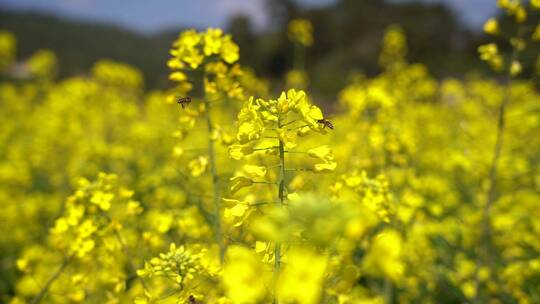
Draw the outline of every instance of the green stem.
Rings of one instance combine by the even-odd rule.
[[[213,137],[214,129],[211,116],[211,110],[210,103],[207,98],[204,98],[204,102],[206,107],[206,118],[208,134],[208,148],[209,162],[210,170],[212,178],[213,196],[214,212],[214,228],[215,238],[217,243],[219,247],[220,261],[223,262],[225,250],[222,238],[221,223],[220,213],[221,209],[221,198],[218,171],[217,173],[216,156]]]
[[[304,171],[314,171],[314,169],[308,168],[287,168],[289,169],[285,169],[285,171],[297,172]]]
[[[146,283],[142,277],[137,275],[137,267],[136,267],[129,249],[126,244],[119,232],[115,229],[112,230],[114,230],[114,234],[117,240],[121,246],[127,259],[129,267],[131,268],[130,270],[137,278],[141,283],[144,289],[148,291],[148,287]]]
[[[279,184],[275,182],[259,181],[252,181],[253,184],[267,184],[272,185]]]
[[[247,203],[248,206],[253,207],[267,205],[272,203],[276,203],[274,202],[260,202],[256,203]]]
[[[305,63],[304,59],[305,55],[305,50],[304,46],[298,43],[294,43],[294,63],[293,65],[296,70],[302,70],[302,72],[305,68]]]
[[[284,127],[299,121],[301,120],[295,119],[293,120],[288,122],[281,125],[281,127]]]
[[[279,139],[279,147],[280,169],[279,177],[278,186],[279,184],[278,195],[279,199],[276,203],[276,207],[280,208],[284,205],[285,185],[285,151],[283,142]],[[280,271],[281,263],[281,243],[276,241],[275,248],[274,257],[275,261],[274,266],[274,275],[276,279]],[[276,291],[274,287],[274,294],[273,303],[278,304],[279,302]],[[278,127],[281,128],[281,119],[278,119]]]
[[[384,299],[386,304],[390,304],[393,303],[393,293],[392,288],[393,290],[392,283],[389,279],[385,279],[384,286]]]
[[[254,148],[253,151],[259,151],[272,150],[278,148],[278,146],[274,146],[276,147],[259,148]]]
[[[60,266],[56,271],[49,279],[34,299],[29,303],[34,304],[40,303],[48,291],[51,286],[58,278],[69,264],[71,260],[71,256],[65,258]]]
[[[498,109],[498,116],[495,143],[493,147],[491,164],[490,165],[488,179],[488,189],[485,202],[483,208],[482,224],[483,256],[482,264],[490,269],[490,278],[494,279],[496,283],[500,283],[495,274],[496,269],[494,260],[493,235],[491,221],[491,209],[496,200],[498,166],[502,152],[506,122],[506,109],[511,97],[511,82],[512,78],[511,71],[511,66],[513,62],[519,58],[520,50],[514,46],[508,67],[504,89],[503,99]],[[477,292],[475,302],[480,301],[480,289],[479,275],[477,271],[475,280],[475,284],[477,288]],[[522,37],[522,29],[519,29],[519,36]]]

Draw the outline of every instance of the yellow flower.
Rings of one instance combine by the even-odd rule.
[[[475,282],[470,280],[461,284],[461,286],[460,286],[463,293],[468,299],[473,299],[476,295],[477,291]]]
[[[510,73],[512,76],[516,76],[521,73],[522,69],[522,66],[520,62],[518,61],[513,61],[510,68]]]
[[[229,146],[229,156],[234,159],[238,160],[243,158],[244,156],[252,154],[254,151],[252,147],[251,146],[234,144],[234,145]]]
[[[313,27],[310,21],[306,19],[295,19],[290,21],[288,27],[288,35],[290,40],[294,42],[298,43],[304,46],[311,46],[313,43]]]
[[[305,72],[301,70],[293,70],[289,72],[285,75],[287,87],[303,88],[303,89],[308,87],[309,82],[309,78],[306,72]]]
[[[301,112],[303,116],[304,121],[312,128],[319,128],[320,126],[321,125],[317,122],[320,120],[324,118],[322,112],[320,108],[314,105],[301,104],[299,107]]]
[[[82,224],[81,223],[77,229],[79,233],[79,236],[83,238],[86,238],[90,236],[95,232],[97,231],[97,227],[92,220],[85,220]]]
[[[268,273],[257,255],[249,249],[234,245],[229,247],[226,254],[225,263],[223,267],[223,274],[222,278],[227,296],[235,303],[241,304],[246,303],[257,303],[262,301],[266,297],[267,289]]]
[[[175,71],[177,72],[174,72],[169,75],[169,79],[173,81],[180,82],[186,81],[187,79],[187,77],[185,73],[179,71]]]
[[[238,45],[233,42],[231,37],[232,36],[228,35],[223,38],[221,50],[220,52],[222,57],[224,61],[230,64],[234,63],[234,62],[238,61],[239,57],[239,49]]]
[[[0,71],[5,68],[9,65],[15,60],[16,46],[16,40],[13,34],[9,32],[5,31],[0,31]]]
[[[222,37],[223,33],[221,29],[208,28],[206,32],[203,34],[204,46],[204,52],[205,56],[210,56],[216,54],[218,54],[221,48],[222,44]]]
[[[196,49],[186,49],[184,53],[182,59],[185,62],[189,65],[191,69],[195,70],[196,69],[202,64],[204,60],[204,56]]]
[[[532,36],[532,40],[535,41],[540,41],[540,25],[539,23],[536,27],[534,32]]]
[[[181,33],[178,40],[174,43],[174,46],[180,48],[193,48],[199,43],[201,39],[201,35],[199,34],[194,30],[188,30]]]
[[[256,253],[260,253],[266,251],[269,246],[268,247],[268,243],[259,241],[256,241],[255,246],[255,251]]]
[[[516,9],[515,14],[515,16],[516,22],[521,23],[525,22],[527,19],[527,13],[526,9],[522,6],[520,6]]]
[[[220,78],[225,77],[227,77],[227,73],[229,69],[227,65],[223,62],[222,61],[218,61],[216,62],[210,62],[205,65],[205,69],[206,73],[215,75],[216,76]]]
[[[157,211],[153,211],[149,213],[149,218],[151,225],[152,228],[156,231],[162,234],[167,233],[170,229],[173,224],[174,220],[174,216],[173,215],[169,213],[165,213]]]
[[[92,68],[92,77],[100,82],[119,87],[133,89],[137,89],[141,87],[144,81],[142,73],[138,70],[126,64],[121,63],[108,60],[99,60]]]
[[[333,171],[335,170],[337,166],[337,162],[333,161],[331,161],[327,163],[315,164],[314,167],[314,171],[317,173],[328,172]]]
[[[282,92],[280,96],[277,101],[277,109],[279,113],[283,114],[288,112],[290,107],[289,105],[289,101],[285,92]]]
[[[510,39],[510,42],[512,46],[513,47],[517,50],[521,51],[525,50],[526,46],[526,42],[525,40],[521,38],[514,37]]]
[[[498,48],[496,44],[492,43],[484,45],[483,45],[478,48],[479,54],[480,52],[481,59],[486,61],[489,60],[495,56],[498,55]]]
[[[494,18],[490,18],[484,25],[484,31],[489,34],[494,35],[498,34],[500,32],[498,20]]]
[[[298,193],[294,192],[287,194],[287,199],[290,201],[296,201],[300,199],[300,197]]]
[[[240,126],[238,130],[237,136],[237,140],[241,143],[244,144],[250,141],[254,140],[259,139],[263,130],[263,126],[256,121],[250,121],[246,122],[243,122]]]
[[[180,59],[176,57],[173,58],[169,59],[167,62],[167,66],[172,69],[176,69],[179,70],[185,68],[184,62],[183,64]]]
[[[254,182],[250,179],[244,176],[236,176],[231,178],[230,179],[230,180],[232,184],[230,188],[231,193],[235,193],[242,188],[251,186],[253,183]]]
[[[289,90],[288,90],[286,94],[291,108],[295,108],[302,102],[307,102],[307,99],[305,91],[301,90],[295,91],[297,90],[291,89]]]
[[[69,299],[74,302],[77,303],[78,303],[82,302],[85,298],[86,295],[84,290],[80,289],[78,289],[69,294]]]
[[[261,178],[265,177],[265,176],[267,172],[267,168],[263,166],[249,165],[244,165],[243,170],[249,175],[253,177],[257,177]]]
[[[380,275],[396,281],[402,276],[404,268],[401,258],[402,246],[402,242],[401,238],[397,232],[392,230],[386,230],[376,236],[362,263],[363,268],[365,271],[374,275]]]
[[[480,58],[488,63],[494,70],[499,71],[503,68],[504,64],[504,62],[502,57],[499,53],[497,45],[493,43],[483,45],[478,48],[478,50],[480,54]]]
[[[331,148],[327,145],[323,145],[316,148],[311,149],[307,152],[310,157],[318,158],[320,159],[328,162],[333,160],[334,159]]]
[[[54,234],[59,234],[67,231],[69,227],[68,225],[68,221],[64,218],[60,218],[55,221],[55,225],[51,231]]]
[[[248,206],[244,203],[240,202],[231,208],[226,208],[224,214],[225,217],[242,217],[248,209]]]
[[[326,257],[317,253],[310,249],[304,248],[293,248],[285,257],[285,265],[278,279],[277,289],[278,293],[278,297],[287,303],[311,304],[318,303],[323,285],[325,272],[327,261]]]
[[[110,193],[106,193],[98,190],[94,192],[90,200],[90,202],[99,206],[101,210],[106,211],[110,209],[112,199],[114,198],[114,194]]]
[[[143,208],[140,203],[136,201],[130,200],[128,203],[127,208],[128,214],[133,215],[141,214],[143,212]]]
[[[18,270],[24,272],[28,271],[28,260],[26,259],[21,258],[16,260],[16,265]]]
[[[75,242],[72,247],[72,249],[76,254],[77,256],[81,258],[85,256],[95,247],[95,243],[94,240],[88,239],[84,240],[79,238]]]
[[[40,50],[34,54],[27,60],[27,64],[28,68],[33,75],[39,77],[47,77],[54,76],[56,70],[57,64],[57,60],[56,56],[52,51],[46,50]]]
[[[395,25],[391,25],[386,28],[382,44],[382,48],[381,52],[379,56],[379,64],[386,70],[390,72],[394,72],[399,71],[404,67],[406,63],[407,47],[407,38],[404,31],[400,26]]]
[[[188,168],[190,169],[191,173],[192,176],[196,177],[200,176],[206,172],[208,165],[208,158],[203,156],[199,156],[188,163]]]
[[[145,262],[144,269],[137,270],[137,275],[141,277],[162,276],[174,280],[176,284],[183,285],[194,279],[197,275],[201,275],[204,269],[201,260],[203,258],[205,251],[201,251],[195,252],[186,248],[183,246],[177,247],[175,243],[171,243],[169,247],[169,251],[161,254],[157,257],[152,258],[149,262]]]
[[[283,144],[286,149],[290,149],[294,148],[297,144],[296,142],[297,138],[297,136],[296,132],[292,132],[288,131],[285,129],[278,129],[277,131],[279,139]]]

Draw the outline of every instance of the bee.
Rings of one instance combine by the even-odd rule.
[[[319,120],[316,122],[323,124],[323,130],[325,127],[329,127],[328,128],[333,130],[334,128],[333,124],[328,120],[324,118]]]
[[[182,109],[186,109],[185,108],[191,101],[191,97],[182,97],[178,99],[177,103],[182,106]]]
[[[188,298],[188,303],[191,304],[198,304],[201,303],[197,301],[193,295],[190,295]]]

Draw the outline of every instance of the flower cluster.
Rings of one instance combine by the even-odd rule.
[[[88,256],[100,241],[103,240],[103,235],[108,229],[111,234],[119,229],[117,222],[113,221],[111,212],[121,207],[115,205],[122,204],[125,213],[135,215],[142,212],[142,208],[138,202],[130,199],[134,192],[124,189],[117,189],[114,185],[117,178],[115,175],[101,173],[97,181],[93,183],[85,179],[80,179],[78,188],[73,196],[71,196],[66,200],[64,215],[56,219],[55,223],[51,231],[52,242],[69,256],[74,256],[81,258]]]
[[[136,89],[141,87],[143,83],[143,77],[141,73],[137,70],[128,65],[114,62],[107,60],[101,60],[94,65],[92,69],[92,75],[97,81],[101,81],[106,84],[124,89]]]
[[[404,65],[407,53],[407,43],[405,34],[402,28],[396,25],[392,25],[386,30],[382,45],[383,45],[379,58],[379,64],[386,70],[390,71],[398,69]]]
[[[480,46],[478,50],[480,54],[480,58],[488,63],[494,70],[499,72],[506,71],[512,77],[518,76],[522,72],[523,68],[519,58],[521,53],[525,50],[528,40],[533,42],[538,40],[538,30],[540,25],[532,26],[527,25],[529,12],[526,6],[521,0],[498,0],[498,6],[509,16],[513,16],[516,23],[515,29],[511,29],[501,28],[499,21],[495,18],[491,18],[486,21],[484,25],[484,32],[491,35],[499,36],[508,41],[512,48],[512,54],[505,60],[504,55],[499,50],[498,46],[494,43],[490,43]],[[537,1],[530,1],[531,9],[539,9]]]
[[[132,199],[133,191],[117,186],[117,175],[100,173],[96,181],[91,181],[84,179],[79,180],[77,190],[66,201],[62,215],[56,219],[49,235],[49,242],[53,248],[39,247],[29,248],[17,261],[17,268],[26,274],[19,287],[25,296],[33,296],[35,301],[39,301],[49,287],[52,293],[58,293],[56,301],[64,301],[81,302],[87,300],[93,292],[107,290],[109,298],[121,299],[126,287],[125,282],[127,277],[134,274],[132,257],[125,236],[134,233],[128,226],[143,210],[139,202]],[[44,279],[52,273],[54,278],[63,275],[64,284],[41,287],[41,291],[34,288],[27,289],[29,283],[36,278]],[[50,267],[57,267],[55,271],[50,271]],[[97,298],[104,299],[105,293]],[[95,276],[94,281],[88,279]]]
[[[196,71],[202,66],[206,65],[205,69],[208,74],[213,74],[218,79],[208,84],[208,90],[211,92],[215,91],[214,86],[217,86],[219,80],[227,86],[236,85],[228,83],[230,78],[226,77],[229,73],[238,73],[230,70],[225,64],[232,64],[238,61],[239,57],[239,48],[233,41],[231,35],[225,35],[221,29],[217,29],[209,28],[206,32],[200,33],[194,30],[190,30],[182,32],[174,43],[170,52],[173,57],[167,63],[172,72],[169,76],[170,80],[178,83],[177,90],[180,95],[192,89],[192,84],[189,82],[187,73],[191,71]],[[178,95],[173,95],[171,99],[177,99]]]
[[[0,71],[1,71],[10,65],[15,59],[16,47],[15,43],[15,39],[14,35],[9,32],[5,31],[0,31]]]
[[[324,118],[321,109],[309,102],[305,92],[292,89],[286,92],[282,92],[278,99],[270,100],[267,101],[260,98],[256,99],[252,97],[244,104],[238,116],[239,130],[238,128],[237,139],[240,144],[247,144],[253,141],[262,139],[264,131],[271,130],[277,136],[287,149],[293,148],[297,145],[296,140],[298,136],[303,136],[312,131],[321,132],[325,132],[324,125],[318,122]]]
[[[483,45],[478,48],[479,54],[480,52],[480,57],[482,60],[487,62],[493,69],[497,71],[501,71],[503,69],[504,65],[504,60],[502,56],[500,55],[499,50],[496,44],[492,43],[484,45]]]
[[[288,27],[288,35],[290,40],[301,45],[305,47],[313,45],[313,25],[309,20],[305,19],[294,19],[289,22]]]
[[[203,258],[205,251],[200,248],[196,253],[184,247],[171,243],[169,247],[169,251],[165,253],[161,253],[158,257],[152,258],[149,262],[145,262],[144,268],[137,270],[137,275],[144,278],[161,277],[170,281],[176,288],[179,295],[186,298],[196,292],[197,278],[210,275],[207,265],[204,264]],[[150,302],[153,298],[150,291],[145,290],[146,297],[137,299],[141,303]]]
[[[238,50],[231,37],[214,28],[201,33],[191,29],[181,34],[172,49],[171,78],[179,85],[170,91],[145,92],[142,74],[135,67],[111,61],[99,61],[87,74],[55,80],[56,60],[52,52],[40,51],[16,65],[14,36],[0,31],[0,118],[0,221],[9,231],[0,235],[0,302],[11,303],[284,303],[537,303],[540,273],[538,152],[540,148],[538,108],[540,96],[524,60],[537,55],[531,45],[538,38],[537,1],[500,0],[499,4],[508,16],[489,20],[484,28],[498,43],[480,47],[481,58],[506,74],[506,79],[477,76],[436,79],[423,64],[407,62],[406,34],[396,26],[390,26],[382,40],[381,74],[374,76],[356,75],[337,97],[339,103],[327,118],[306,91],[307,75],[303,54],[310,39],[295,40],[295,65],[285,92],[271,92],[270,82],[258,78],[253,71],[237,64]],[[179,105],[167,103],[169,96],[183,97]]]

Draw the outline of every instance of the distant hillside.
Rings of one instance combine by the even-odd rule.
[[[389,25],[397,24],[403,27],[407,35],[409,49],[408,57],[411,62],[420,62],[428,65],[430,71],[439,77],[450,76],[461,76],[466,71],[473,69],[482,69],[486,66],[478,60],[476,48],[483,37],[480,28],[478,32],[472,32],[465,27],[447,6],[414,2],[394,3],[381,0],[338,0],[333,4],[325,7],[306,9],[297,5],[294,0],[268,0],[273,11],[272,22],[273,27],[278,30],[272,33],[256,34],[250,31],[249,21],[238,18],[232,20],[230,29],[236,39],[242,43],[249,43],[243,54],[244,60],[257,69],[273,75],[280,75],[291,66],[292,48],[286,37],[285,30],[287,22],[292,18],[301,17],[309,19],[314,23],[315,35],[315,43],[309,50],[307,61],[308,71],[314,87],[322,91],[318,93],[330,96],[344,86],[350,71],[359,71],[372,75],[379,72],[378,57],[381,41],[385,30]]]
[[[163,33],[153,36],[146,36],[113,26],[84,23],[35,14],[0,11],[0,29],[9,30],[17,36],[18,52],[19,58],[24,58],[30,55],[37,49],[46,48],[55,52],[58,56],[60,68],[60,77],[84,73],[99,59],[107,58],[128,63],[137,67],[142,70],[148,87],[165,87],[167,83],[167,69],[165,65],[169,48],[172,41],[179,31]]]
[[[424,62],[436,76],[461,75],[466,71],[486,67],[477,58],[476,48],[484,37],[470,32],[455,18],[449,9],[441,5],[428,5],[415,3],[393,4],[378,0],[339,0],[332,6],[307,10],[294,5],[293,0],[271,0],[274,13],[272,30],[264,33],[254,32],[249,19],[241,16],[230,20],[228,28],[241,48],[241,63],[254,68],[257,74],[275,79],[281,77],[291,66],[292,49],[285,33],[287,21],[295,17],[304,17],[313,21],[315,29],[315,44],[309,51],[307,58],[308,70],[314,87],[318,88],[323,95],[332,96],[345,84],[349,71],[362,71],[372,75],[378,72],[377,58],[384,29],[391,24],[401,24],[408,35],[409,45],[409,59],[413,62]],[[107,58],[128,63],[142,69],[148,88],[164,88],[168,86],[166,62],[170,45],[181,29],[166,31],[152,36],[148,36],[113,26],[86,23],[29,13],[17,13],[0,10],[0,28],[12,31],[18,38],[19,58],[25,58],[41,47],[51,49],[58,55],[60,67],[60,77],[85,73],[97,59]]]

